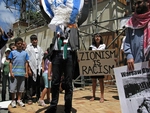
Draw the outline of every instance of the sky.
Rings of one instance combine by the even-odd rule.
[[[10,28],[11,30],[13,26],[13,22],[14,23],[18,20],[19,16],[16,10],[11,9],[11,10],[10,12],[9,8],[6,8],[6,4],[2,1],[4,0],[0,0],[0,25],[6,33],[7,32],[8,32]]]

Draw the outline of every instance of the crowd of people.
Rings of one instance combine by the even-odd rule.
[[[47,91],[47,97],[50,102],[50,84],[48,81],[52,80],[50,79],[51,75],[51,67],[48,66],[52,63],[45,59],[44,54],[46,57],[47,53],[44,53],[42,49],[37,45],[38,41],[37,35],[33,35],[30,37],[31,43],[27,45],[23,40],[23,39],[19,37],[15,39],[15,42],[10,43],[8,48],[6,48],[4,53],[5,53],[1,63],[2,77],[1,79],[2,83],[2,101],[6,101],[6,87],[8,82],[9,95],[9,99],[12,100],[11,105],[13,108],[16,107],[16,101],[21,106],[25,106],[25,105],[22,101],[29,103],[27,104],[32,104],[32,96],[36,95],[36,100],[41,106],[45,106],[44,99],[45,94]],[[45,82],[45,89],[41,86],[42,82],[44,84]],[[48,73],[49,73],[49,77],[48,78]],[[42,95],[41,93],[42,90]]]
[[[73,51],[67,51],[67,56],[68,60],[64,60],[62,55],[62,51],[58,50],[53,50],[53,54],[50,58],[49,55],[50,48],[48,48],[44,53],[42,49],[38,44],[38,38],[35,34],[30,36],[30,42],[32,43],[26,44],[26,43],[21,37],[15,38],[15,41],[9,44],[7,48],[5,50],[2,60],[2,64],[1,68],[2,72],[2,93],[1,98],[2,96],[2,101],[6,101],[7,83],[8,83],[9,100],[12,100],[11,104],[12,108],[15,108],[17,104],[23,107],[25,107],[25,103],[30,104],[34,102],[36,102],[41,106],[45,107],[46,106],[45,99],[46,94],[47,96],[46,100],[51,104],[50,108],[46,111],[52,110],[56,111],[56,107],[58,102],[59,94],[63,90],[65,90],[66,96],[65,94],[66,108],[65,110],[69,113],[71,111],[72,105],[72,91],[73,93],[72,81],[74,64],[72,59],[75,54]],[[92,45],[90,46],[91,50],[98,50],[105,49],[105,44],[103,44],[102,38],[99,33],[94,35]],[[98,77],[100,84],[101,91],[100,98],[100,102],[103,103],[104,101],[104,82],[103,80],[104,76],[102,76]],[[96,96],[95,97],[96,79],[97,77],[93,77],[95,78],[92,78],[93,84],[93,95],[91,99],[89,100],[91,101],[95,100]],[[53,60],[53,66],[51,61],[51,60]],[[33,97],[34,95],[36,98],[35,100]],[[52,91],[52,96],[51,93],[51,89]],[[53,85],[52,89],[51,85]]]
[[[5,54],[0,64],[2,63],[1,69],[2,71],[2,101],[6,101],[6,86],[8,80],[9,92],[9,99],[12,100],[11,104],[12,108],[16,108],[16,103],[24,108],[26,100],[28,104],[32,104],[33,100],[33,96],[36,96],[35,102],[39,105],[44,107],[45,105],[44,99],[47,93],[47,100],[50,104],[50,107],[44,112],[47,113],[51,112],[56,113],[59,96],[60,89],[65,91],[64,99],[65,101],[65,110],[64,108],[65,113],[70,113],[72,108],[73,89],[72,85],[72,81],[74,70],[74,66],[77,62],[75,57],[76,55],[76,50],[79,50],[78,46],[74,45],[74,39],[78,39],[78,35],[76,35],[78,32],[76,24],[73,24],[66,27],[65,31],[65,36],[60,34],[60,32],[57,32],[53,39],[51,46],[44,52],[38,44],[38,38],[35,34],[30,36],[30,42],[32,43],[26,44],[21,37],[16,38],[14,43],[9,44],[9,46],[4,52]],[[124,39],[123,52],[126,56],[128,69],[131,71],[134,70],[134,63],[149,61],[150,40],[149,35],[150,31],[149,26],[149,0],[135,0],[134,3],[135,8],[135,12],[132,16],[127,23],[126,28],[126,38]],[[99,96],[100,100],[100,104],[104,102],[104,76],[92,76],[92,86],[93,92],[90,101],[94,101],[96,97],[95,93],[96,89],[96,82],[98,78],[100,85],[101,92]],[[93,34],[93,41],[88,50],[104,50],[106,46],[103,42],[102,37],[99,33]],[[10,37],[0,28],[0,49],[2,50]],[[61,84],[62,75],[64,80],[62,84]],[[69,42],[66,36],[70,36]],[[67,46],[66,43],[70,43]],[[60,83],[62,86],[60,88]]]

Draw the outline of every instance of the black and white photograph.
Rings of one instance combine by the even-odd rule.
[[[146,76],[142,76],[144,77],[135,77],[124,79],[123,80],[124,90],[126,99],[127,98],[134,98],[139,97],[143,96],[142,97],[146,95],[149,96],[150,96],[150,77]]]
[[[139,98],[127,99],[126,103],[127,101],[127,105],[128,107],[129,113],[150,113],[150,97],[141,97],[143,98]]]
[[[141,62],[143,63],[138,63],[134,64],[134,71],[129,71],[127,67],[128,66],[117,67],[119,68],[114,68],[115,77],[116,79],[116,83],[118,90],[119,97],[122,113],[150,113],[150,78],[150,70],[148,67],[148,62]]]

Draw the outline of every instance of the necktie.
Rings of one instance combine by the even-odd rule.
[[[57,41],[58,46],[58,50],[61,50],[62,40],[61,41],[60,37],[58,37],[58,43]]]

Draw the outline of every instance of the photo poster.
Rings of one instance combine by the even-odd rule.
[[[115,50],[113,49],[109,49],[107,50],[96,50],[90,51],[92,50],[84,51],[79,51],[77,52],[78,58],[79,63],[80,75],[89,76],[93,76],[108,75],[112,75],[114,74],[113,69],[115,66],[116,68],[115,55]]]
[[[138,63],[134,64],[134,71],[128,71],[128,70],[127,66],[125,66],[114,68],[114,72],[116,80],[116,83],[118,91],[119,97],[122,113],[150,113],[150,69],[148,66],[148,62],[141,62],[143,63]]]

